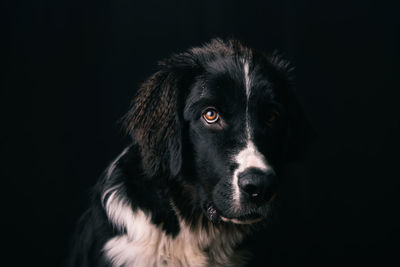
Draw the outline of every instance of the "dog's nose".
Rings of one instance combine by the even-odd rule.
[[[248,196],[251,201],[259,203],[265,202],[269,201],[272,197],[276,189],[276,177],[275,173],[271,170],[266,171],[256,168],[250,168],[240,173],[238,177],[238,181],[239,187],[244,194]]]

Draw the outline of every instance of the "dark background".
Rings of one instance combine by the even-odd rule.
[[[155,62],[173,53],[203,43],[214,37],[237,37],[248,45],[269,52],[278,50],[296,66],[297,91],[319,137],[312,147],[309,159],[302,163],[292,165],[283,190],[279,223],[271,225],[253,244],[259,266],[336,266],[350,264],[357,267],[368,262],[385,267],[395,259],[398,264],[400,167],[399,54],[399,4],[392,2],[363,0],[349,1],[286,0],[278,1],[99,1],[3,1],[0,11],[1,27],[1,126],[1,197],[2,245],[6,244],[5,257],[13,262],[10,266],[18,266],[25,262],[32,266],[59,266],[67,251],[67,244],[77,219],[87,206],[90,188],[107,165],[130,141],[123,134],[117,121],[127,110],[136,89],[155,69]]]

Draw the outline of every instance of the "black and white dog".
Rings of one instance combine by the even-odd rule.
[[[69,260],[71,266],[243,266],[246,257],[236,249],[252,225],[268,217],[275,198],[279,175],[284,164],[304,149],[303,131],[308,127],[294,96],[287,62],[275,55],[269,56],[248,48],[234,40],[226,41],[216,39],[201,47],[193,48],[184,53],[176,54],[161,63],[159,70],[146,81],[138,91],[132,107],[125,118],[125,127],[134,141],[113,161],[95,187],[91,209],[86,212],[80,221],[72,255]]]

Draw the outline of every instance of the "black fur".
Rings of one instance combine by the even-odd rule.
[[[270,203],[255,204],[243,199],[239,210],[233,211],[230,197],[232,190],[231,179],[238,164],[230,157],[245,147],[246,93],[243,72],[243,60],[249,62],[249,73],[251,77],[251,92],[248,109],[254,143],[276,171],[278,178],[281,169],[287,161],[297,158],[304,152],[309,132],[309,126],[295,98],[288,63],[276,55],[268,56],[245,47],[235,40],[223,41],[216,39],[201,47],[191,49],[183,53],[174,55],[160,63],[158,72],[151,76],[140,88],[130,110],[124,119],[127,132],[133,137],[133,143],[127,148],[125,153],[107,169],[95,187],[91,207],[80,220],[75,243],[69,262],[69,266],[111,266],[102,252],[103,246],[109,239],[126,231],[115,226],[103,208],[111,193],[105,194],[108,189],[118,186],[120,196],[130,203],[132,210],[139,209],[151,215],[151,223],[161,226],[167,235],[176,236],[180,233],[179,221],[171,205],[172,201],[187,224],[193,224],[202,219],[206,228],[209,220],[217,227],[234,227],[241,231],[242,226],[220,221],[221,217],[245,219],[255,216],[267,216],[271,207]],[[209,106],[216,107],[223,118],[218,125],[206,125],[202,119],[202,112]],[[267,122],[272,115],[276,118],[272,123]]]

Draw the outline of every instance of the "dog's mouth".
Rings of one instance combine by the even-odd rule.
[[[262,215],[257,213],[249,213],[251,214],[242,215],[238,217],[234,218],[227,218],[223,216],[220,216],[221,220],[225,222],[237,224],[251,224],[256,223],[261,221],[266,217]]]
[[[213,203],[209,203],[207,206],[206,210],[206,214],[207,218],[212,222],[217,223],[225,222],[223,223],[244,224],[251,224],[255,223],[260,222],[266,218],[266,214],[264,214],[257,212],[251,212],[246,214],[242,214],[238,216],[223,216],[221,212],[217,210],[217,209]]]

